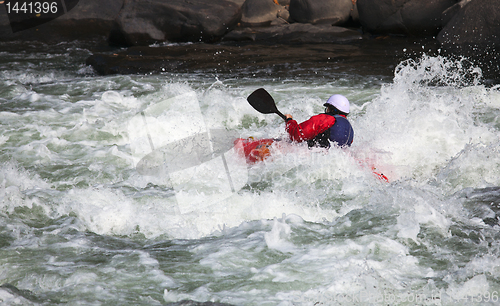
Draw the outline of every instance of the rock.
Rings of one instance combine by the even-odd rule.
[[[335,25],[340,25],[348,21],[355,2],[351,0],[290,0],[290,5],[289,9],[290,13],[290,18],[301,23],[313,23],[311,24],[327,23]]]
[[[234,3],[238,6],[241,7],[243,5],[246,0],[227,0]]]
[[[292,24],[283,24],[270,27],[254,28],[240,28],[234,30],[223,37],[223,41],[250,41],[270,43],[289,44],[314,43],[341,43],[357,41],[362,39],[362,36],[359,32],[342,27],[332,26],[328,24],[317,25],[297,23]]]
[[[241,6],[234,1],[224,0],[211,1],[205,0],[171,0],[167,1],[159,0],[144,1],[140,0],[127,0],[117,19],[117,27],[110,37],[110,41],[117,44],[134,45],[147,45],[159,42],[171,42],[194,41],[213,42],[218,40],[235,26],[241,17]]]
[[[290,14],[288,9],[284,7],[281,7],[278,12],[277,17],[282,20],[287,22],[288,24],[290,21]]]
[[[437,39],[446,54],[455,54],[467,57],[479,65],[487,78],[497,78],[500,71],[499,63],[500,41],[500,0],[471,0],[462,2],[455,14],[441,31],[437,37]]]
[[[443,12],[441,18],[443,28],[467,3],[471,1],[472,0],[463,0],[450,7]]]
[[[42,24],[35,24],[34,27],[25,29],[14,34],[9,24],[8,16],[5,9],[0,9],[0,41],[17,40],[36,40],[51,43],[57,43],[63,40],[107,39],[114,25],[114,21],[118,14],[123,4],[124,0],[109,0],[104,2],[100,0],[65,0],[66,13],[63,12],[62,16]]]
[[[353,4],[353,8],[352,6],[350,16],[354,22],[359,23],[359,14],[357,6],[357,1],[359,0],[352,0]]]
[[[481,69],[485,83],[498,83],[500,72],[500,67],[499,63],[500,55],[500,0],[463,0],[445,11],[442,18],[444,26],[437,36],[442,54],[451,57],[457,56],[467,58],[473,66]]]
[[[0,9],[0,40],[6,40],[13,37],[13,33],[11,29],[9,19],[6,10],[2,9]]]
[[[271,22],[275,20],[279,12],[282,7],[278,5],[272,0],[246,0],[242,7],[242,13],[241,24],[244,26],[267,26],[271,24]]]
[[[441,28],[442,23],[441,18],[444,11],[455,4],[457,0],[429,0],[425,1],[419,0],[358,0],[357,5],[359,16],[359,20],[365,31],[375,34],[398,34],[424,36],[432,36],[437,34]]]
[[[465,5],[461,6],[442,30],[437,37],[440,44],[447,49],[475,49],[485,47],[490,49],[495,48],[500,46],[500,0],[472,0],[465,2]]]
[[[278,2],[278,4],[282,6],[286,6],[290,5],[290,0],[275,0],[273,1]]]

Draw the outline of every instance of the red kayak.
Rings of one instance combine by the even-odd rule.
[[[242,139],[244,138],[238,138],[234,143],[236,148],[240,150],[244,155],[248,164],[253,164],[257,162],[262,161],[269,157],[271,155],[270,146],[276,141],[273,139],[265,139],[255,140],[252,138]]]
[[[266,159],[271,156],[271,147],[277,140],[270,138],[256,140],[252,138],[238,138],[234,143],[236,149],[244,155],[247,162],[250,165],[260,162]],[[357,160],[361,167],[369,167],[371,171],[375,177],[382,181],[389,182],[389,179],[382,173],[378,172],[376,167],[367,160],[363,161]]]

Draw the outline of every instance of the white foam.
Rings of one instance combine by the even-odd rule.
[[[481,188],[500,185],[500,178],[496,171],[497,167],[500,162],[499,150],[500,146],[500,142],[493,142],[489,144],[483,144],[481,143],[466,145],[465,148],[456,154],[437,175],[438,185],[449,193],[453,193],[468,187]]]
[[[265,241],[268,248],[278,250],[284,253],[288,252],[292,247],[293,249],[293,244],[288,241],[291,231],[291,226],[284,222],[284,217],[281,222],[276,218],[274,218],[273,225],[271,231],[264,234]]]
[[[17,296],[13,294],[8,290],[3,288],[0,288],[0,302],[4,305],[27,305],[31,304],[30,301],[22,297]]]
[[[397,241],[375,235],[367,235],[349,239],[338,237],[329,239],[333,233],[331,229],[303,223],[300,219],[293,217],[261,222],[263,226],[262,231],[256,231],[245,239],[235,239],[231,244],[213,245],[197,248],[196,253],[200,255],[208,254],[200,263],[211,268],[214,274],[220,277],[251,272],[251,281],[264,285],[269,284],[301,289],[297,291],[278,290],[275,296],[270,292],[256,288],[251,291],[227,291],[210,293],[206,292],[205,299],[215,296],[223,301],[250,301],[254,304],[272,301],[286,305],[292,302],[307,305],[321,302],[327,304],[336,304],[337,299],[347,295],[352,298],[361,299],[365,302],[372,302],[389,292],[399,295],[416,293],[405,287],[405,282],[408,278],[433,277],[432,269],[420,267],[417,259],[409,254],[409,248]],[[276,256],[284,256],[283,260],[266,264],[268,260],[258,261],[245,255],[245,250],[259,249],[263,246],[271,247]],[[301,240],[297,233],[302,231],[307,228],[309,234],[315,233],[323,238],[318,242],[315,237],[310,242],[305,236]],[[168,294],[172,301],[176,298],[175,294]],[[193,298],[194,294],[182,298]],[[244,232],[246,227],[242,226],[241,231]],[[243,257],[247,260],[236,260]],[[256,224],[252,225],[256,230]]]
[[[306,148],[303,155],[285,154],[255,168],[264,173],[263,179],[275,184],[277,190],[271,192],[266,190],[263,195],[247,191],[243,191],[207,202],[207,188],[217,190],[226,190],[229,183],[201,175],[203,169],[198,169],[195,175],[185,174],[189,177],[206,178],[194,185],[192,180],[186,186],[186,190],[177,190],[180,195],[192,194],[184,201],[174,201],[173,197],[155,197],[131,198],[119,191],[105,187],[74,188],[68,192],[62,193],[59,207],[54,208],[59,216],[75,213],[88,230],[105,235],[131,235],[138,232],[150,238],[164,235],[179,238],[197,238],[212,234],[224,226],[234,227],[248,220],[272,219],[287,214],[295,214],[309,221],[332,220],[338,216],[335,208],[320,207],[314,198],[297,198],[293,189],[304,184],[313,184],[322,180],[340,182],[340,193],[348,197],[354,197],[363,190],[363,184],[355,181],[360,177],[371,178],[370,174],[358,166],[353,158],[341,150],[331,150],[330,154],[318,153],[310,154]],[[132,98],[125,99],[121,93],[107,90],[97,102],[80,116],[75,116],[77,123],[71,130],[33,124],[50,142],[63,146],[69,143],[61,138],[65,133],[71,133],[69,138],[88,149],[87,158],[83,156],[79,157],[81,161],[92,159],[99,161],[90,165],[89,170],[95,172],[104,172],[119,178],[123,169],[115,166],[118,160],[126,160],[125,165],[130,165],[131,155],[118,146],[107,147],[108,139],[85,141],[80,140],[95,127],[118,136],[130,131],[130,126],[122,122],[114,124],[114,120],[107,120],[103,128],[99,116],[112,113],[121,108],[134,112],[138,103],[151,100],[152,96],[145,97],[142,102]],[[42,161],[50,162],[58,159],[60,152],[47,150],[46,140],[39,143],[33,142],[29,145],[30,150],[36,144],[40,149],[36,155]],[[161,179],[133,176],[124,184],[143,189],[150,182],[164,184]],[[190,88],[182,85],[172,85],[163,87],[170,97],[174,92],[193,97],[194,93]],[[227,92],[210,92],[222,101],[228,96]],[[184,106],[186,100],[166,100],[174,103],[173,108]],[[223,115],[213,111],[214,121],[223,119]],[[282,176],[291,169],[296,173],[288,178]],[[323,193],[322,190],[302,190],[314,194]],[[150,114],[154,113],[155,103],[151,103]],[[178,122],[174,121],[174,126],[185,126]],[[80,107],[86,103],[82,101],[75,106]],[[233,174],[243,171],[232,169]],[[154,137],[161,138],[161,132]]]
[[[383,86],[380,97],[375,99],[372,103],[366,106],[366,114],[354,121],[355,130],[357,138],[353,146],[369,146],[392,153],[389,160],[395,165],[402,165],[407,172],[399,175],[424,180],[436,174],[437,169],[471,143],[488,143],[499,138],[489,125],[477,120],[473,113],[484,108],[484,103],[476,97],[483,95],[489,96],[489,91],[479,85],[463,88],[451,86],[436,87],[426,84],[427,73],[439,80],[448,83],[458,82],[455,75],[446,70],[447,60],[441,57],[424,57],[421,61],[407,67],[403,67],[396,75],[394,83]],[[475,95],[469,95],[470,91],[475,91]],[[439,70],[439,74],[432,74]]]
[[[33,204],[38,200],[35,199],[31,199],[25,195],[26,192],[32,190],[41,190],[49,188],[50,186],[36,175],[33,175],[21,168],[16,163],[9,162],[1,165],[0,170],[0,200],[2,204],[2,211],[12,213],[16,207],[21,207],[25,206],[31,208]]]
[[[151,148],[132,149],[129,137],[138,125],[128,125],[142,110],[152,121],[154,140],[161,144],[167,134],[172,139],[216,127],[235,129],[244,136],[269,137],[286,137],[283,119],[273,114],[258,114],[244,99],[258,86],[237,80],[230,86],[219,80],[211,85],[196,79],[190,84],[178,78],[164,85],[164,78],[117,76],[78,81],[66,96],[50,96],[16,84],[31,80],[34,76],[15,76],[7,95],[33,105],[33,109],[21,109],[18,113],[0,112],[5,134],[0,135],[0,146],[7,154],[0,168],[0,197],[2,217],[10,218],[5,230],[14,240],[8,248],[18,252],[49,249],[39,264],[50,273],[27,273],[33,268],[10,263],[1,269],[4,277],[26,274],[15,286],[36,292],[56,292],[81,297],[77,304],[89,296],[97,300],[115,299],[135,281],[143,287],[154,288],[165,301],[176,302],[186,299],[237,304],[316,305],[349,304],[349,298],[372,297],[367,303],[382,304],[380,296],[404,296],[408,302],[417,294],[428,295],[438,284],[444,293],[441,300],[425,300],[422,304],[440,301],[447,302],[460,293],[485,296],[496,288],[491,278],[498,274],[499,261],[492,247],[469,260],[454,256],[449,237],[468,243],[468,237],[452,236],[450,229],[462,230],[460,221],[477,230],[480,247],[485,247],[496,232],[479,218],[472,219],[454,193],[463,189],[498,186],[498,137],[500,96],[497,88],[488,89],[476,83],[477,70],[461,69],[440,57],[425,57],[420,61],[398,67],[393,83],[377,88],[347,88],[337,83],[288,81],[259,83],[272,93],[281,111],[302,121],[323,110],[322,104],[331,93],[343,93],[352,101],[352,113],[348,116],[355,129],[354,145],[348,149],[331,148],[327,153],[295,145],[287,150],[273,146],[273,157],[247,169],[245,162],[240,164],[249,174],[249,184],[235,192],[230,191],[226,172],[215,173],[219,157],[202,167],[181,173],[175,179],[180,187],[172,188],[170,178],[139,175],[134,166],[138,162],[134,152],[147,153]],[[172,275],[162,271],[161,258],[146,249],[105,251],[110,260],[102,264],[75,268],[72,255],[52,254],[52,250],[72,250],[81,254],[95,254],[97,245],[87,235],[79,235],[87,231],[106,236],[130,236],[141,240],[181,238],[192,239],[185,246],[199,261]],[[41,230],[25,223],[26,210],[47,217],[57,222]],[[0,287],[0,299],[17,304],[19,297]],[[389,177],[391,183],[382,182],[372,175],[372,165]],[[449,268],[434,268],[441,260],[458,263]],[[189,291],[177,288],[183,283],[197,288]],[[420,259],[428,256],[437,257],[431,265]],[[164,105],[168,115],[155,114]],[[138,147],[151,145],[145,137]],[[227,284],[244,279],[243,286]],[[199,105],[175,97],[189,97]],[[463,74],[474,75],[469,83]],[[200,267],[210,274],[199,275]],[[176,194],[187,195],[179,202]],[[434,243],[443,237],[445,244]],[[209,194],[224,195],[211,198]]]
[[[496,291],[491,292],[489,283],[485,274],[480,274],[475,276],[461,284],[457,284],[453,280],[447,289],[446,288],[446,293],[452,301],[458,301],[466,299],[464,298],[470,299],[470,297],[477,297],[477,301],[480,298],[486,302],[486,297],[488,297],[488,301],[497,302],[498,300],[498,292]]]
[[[373,201],[377,190],[386,188],[372,175],[371,165],[375,165],[378,171],[388,175],[391,181],[406,177],[425,183],[437,175],[438,183],[452,192],[464,187],[491,186],[499,183],[494,169],[497,141],[496,130],[472,113],[487,111],[499,105],[499,93],[474,84],[461,88],[447,85],[439,87],[429,86],[428,67],[442,78],[447,78],[445,59],[425,57],[419,62],[399,70],[393,83],[383,86],[379,93],[372,89],[360,91],[329,85],[316,87],[305,84],[284,84],[268,85],[281,111],[292,113],[300,121],[322,110],[322,102],[334,91],[346,94],[354,105],[350,118],[355,130],[355,142],[349,150],[333,148],[327,153],[313,152],[299,146],[288,152],[275,151],[273,158],[249,169],[250,187],[228,197],[207,201],[207,194],[216,191],[227,193],[229,184],[222,177],[205,175],[212,168],[198,169],[177,179],[183,187],[173,190],[186,197],[181,206],[173,197],[147,196],[135,198],[107,186],[125,179],[123,186],[144,189],[150,182],[161,188],[171,187],[166,180],[133,174],[133,166],[138,160],[134,152],[144,154],[151,149],[145,136],[135,150],[128,136],[138,130],[133,118],[144,120],[139,114],[143,109],[147,118],[153,120],[151,136],[158,146],[167,138],[177,137],[215,126],[235,128],[243,134],[266,137],[285,136],[284,124],[278,116],[258,114],[244,99],[254,88],[228,88],[221,81],[203,92],[184,82],[163,83],[156,90],[145,82],[125,80],[135,86],[150,90],[148,94],[135,97],[131,89],[109,90],[118,81],[111,79],[97,80],[95,100],[83,100],[65,105],[65,112],[39,111],[25,127],[30,131],[36,130],[42,139],[29,141],[17,149],[28,163],[35,162],[45,165],[69,161],[84,164],[92,174],[80,179],[89,185],[101,184],[102,187],[75,188],[64,195],[59,214],[76,213],[88,229],[101,234],[131,235],[137,231],[149,237],[166,236],[182,238],[207,236],[224,226],[234,227],[248,220],[274,219],[286,214],[295,214],[308,221],[334,220]],[[396,204],[400,212],[397,230],[400,238],[418,241],[417,236],[423,226],[432,226],[445,235],[448,230],[447,213],[436,209],[443,203],[421,199],[420,195],[408,191],[402,193],[407,206]],[[258,120],[245,129],[241,123],[249,116]],[[395,190],[388,190],[395,203],[401,199]],[[5,112],[0,114],[13,122],[19,117]],[[21,187],[16,205],[24,205]],[[154,126],[168,124],[169,134]],[[4,147],[12,141],[12,136],[5,135]],[[169,110],[164,114],[156,114],[159,108]],[[188,177],[205,178],[195,182]],[[451,73],[450,82],[456,80],[456,75]],[[65,146],[73,146],[70,151],[64,151]],[[69,179],[55,184],[71,183]],[[63,122],[68,114],[71,122]],[[254,183],[269,187],[253,187]],[[49,184],[41,188],[52,188]]]

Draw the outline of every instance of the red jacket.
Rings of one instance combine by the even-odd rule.
[[[286,129],[292,141],[300,142],[310,140],[314,138],[317,135],[324,132],[335,124],[335,117],[330,115],[324,114],[320,114],[311,117],[311,118],[299,124],[293,119],[286,122]]]

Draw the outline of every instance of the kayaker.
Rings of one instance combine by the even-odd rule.
[[[285,114],[286,129],[292,141],[299,142],[307,141],[309,147],[318,147],[329,148],[331,142],[341,147],[350,146],[353,141],[354,132],[352,127],[347,118],[350,108],[349,100],[344,96],[339,94],[335,94],[330,97],[324,105],[326,107],[324,113],[313,116],[309,119],[299,124],[293,118],[291,114]]]

